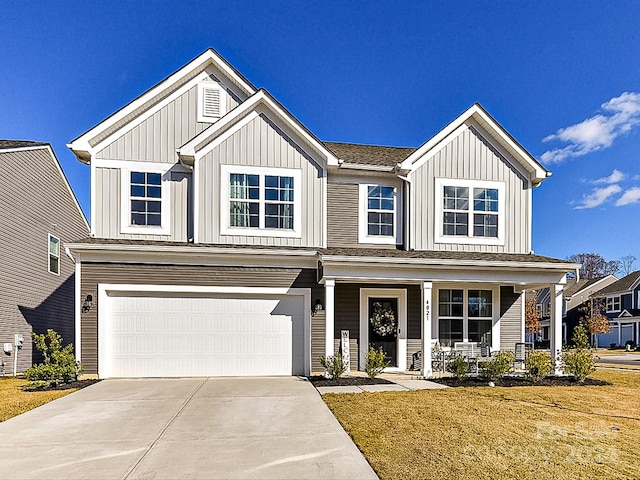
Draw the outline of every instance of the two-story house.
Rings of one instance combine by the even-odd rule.
[[[393,369],[404,371],[420,356],[422,374],[431,375],[431,349],[434,342],[447,346],[459,341],[487,342],[494,350],[511,349],[524,338],[523,291],[548,286],[555,292],[553,350],[561,349],[561,295],[566,273],[579,265],[531,253],[532,191],[550,174],[477,103],[416,149],[322,142],[265,90],[256,88],[211,48],[70,143],[69,147],[91,170],[91,237],[72,246],[81,283],[76,303],[92,306],[77,311],[78,355],[88,372],[99,376],[298,375],[321,370],[319,359],[349,345],[351,369],[363,369],[368,348],[384,348]]]
[[[634,342],[634,345],[640,345],[640,270],[631,273],[596,293],[598,297],[606,300],[606,315],[610,320],[612,328],[610,332],[597,335],[598,346],[603,347],[612,345],[619,346],[625,346],[628,341]]]
[[[4,373],[22,372],[31,366],[33,361],[41,361],[39,353],[32,348],[31,332],[43,334],[48,329],[54,329],[62,336],[65,344],[75,342],[75,262],[65,254],[65,245],[88,236],[89,228],[84,215],[49,143],[17,140],[0,140],[0,260],[0,363],[4,364]],[[22,337],[22,349],[16,341],[16,334]]]

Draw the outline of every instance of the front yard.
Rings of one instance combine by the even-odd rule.
[[[381,479],[475,479],[494,478],[535,479],[637,479],[640,471],[640,458],[637,447],[640,436],[640,373],[598,370],[592,377],[611,382],[611,386],[536,387],[483,387],[366,394],[325,394],[323,399],[361,450]]]
[[[73,388],[65,390],[37,391],[38,392],[22,391],[21,387],[28,383],[25,379],[9,377],[0,377],[0,422],[20,414],[73,392],[78,388]]]

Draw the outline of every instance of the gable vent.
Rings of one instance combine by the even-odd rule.
[[[221,87],[214,83],[207,82],[199,85],[198,114],[198,121],[203,122],[214,122],[225,114],[224,96]]]

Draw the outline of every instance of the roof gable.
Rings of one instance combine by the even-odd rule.
[[[482,108],[480,104],[476,103],[407,157],[400,165],[400,169],[409,172],[415,170],[430,158],[438,149],[442,145],[446,144],[449,138],[453,138],[475,122],[487,132],[528,174],[533,187],[538,185],[551,174],[530,154],[496,121]]]
[[[204,72],[208,67],[212,67],[223,76],[229,85],[245,96],[253,95],[256,91],[255,87],[237,71],[213,49],[209,48],[197,57],[117,111],[113,114],[86,132],[70,142],[67,146],[74,152],[80,161],[88,162],[93,152],[99,144],[123,127],[134,120],[159,103],[165,100],[188,82]]]
[[[597,293],[600,295],[614,294],[625,293],[629,293],[636,289],[640,283],[640,270],[638,270],[629,274],[617,281],[604,288]]]

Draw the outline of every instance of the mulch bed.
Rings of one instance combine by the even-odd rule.
[[[307,379],[316,387],[339,386],[354,386],[365,385],[388,384],[394,383],[382,378],[373,378],[357,376],[344,376],[334,380],[325,378],[324,376],[311,376]]]
[[[80,389],[87,387],[100,381],[99,379],[86,379],[82,380],[77,380],[72,382],[59,384],[55,386],[44,386],[37,388],[30,388],[28,387],[24,390],[37,391],[63,390],[67,390],[75,388]]]
[[[551,386],[555,387],[562,386],[603,386],[612,385],[611,383],[597,379],[587,378],[583,382],[579,382],[573,377],[564,376],[560,377],[548,377],[536,383],[523,377],[504,377],[494,382],[495,386],[506,387],[539,386]],[[452,387],[484,387],[488,386],[488,380],[478,377],[468,377],[458,380],[454,377],[445,377],[441,378],[432,378],[428,380]]]

